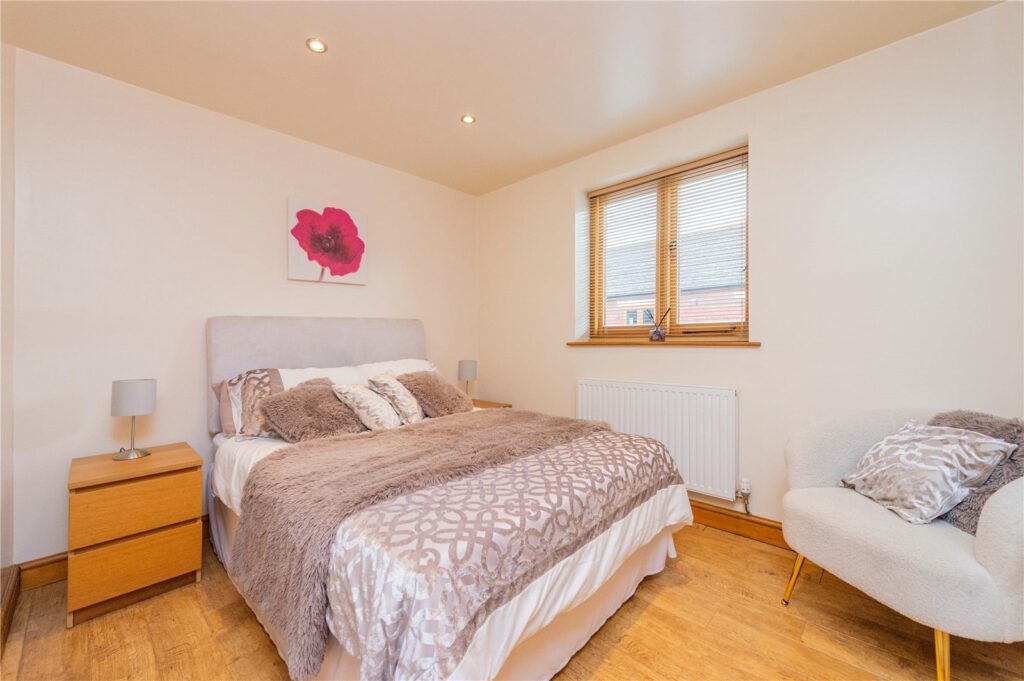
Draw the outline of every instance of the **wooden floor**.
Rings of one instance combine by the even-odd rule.
[[[662,573],[649,579],[556,678],[564,680],[706,679],[724,681],[744,679],[934,679],[932,632],[877,603],[814,566],[806,567],[788,609],[779,602],[792,562],[791,552],[697,525],[676,534],[679,557]],[[202,581],[66,630],[64,581],[22,593],[0,668],[2,679],[234,679],[287,679],[285,668],[267,636],[234,589],[208,546]],[[1024,645],[987,644],[953,638],[953,679],[995,680],[1024,678]]]

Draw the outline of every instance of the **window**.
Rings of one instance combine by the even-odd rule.
[[[669,311],[662,325],[668,336],[678,339],[744,341],[748,339],[747,221],[747,151],[745,147],[590,193],[590,338],[646,337],[650,329]]]

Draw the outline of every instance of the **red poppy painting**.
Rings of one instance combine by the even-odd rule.
[[[294,279],[357,284],[365,283],[362,277],[366,248],[365,237],[356,218],[346,210],[330,206],[321,208],[311,207],[309,203],[289,200],[289,278]]]

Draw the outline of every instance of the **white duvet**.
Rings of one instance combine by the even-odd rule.
[[[246,479],[257,463],[279,449],[288,446],[287,441],[271,438],[259,438],[237,439],[219,434],[214,437],[214,443],[217,447],[214,461],[212,477],[212,488],[215,495],[238,516],[241,517],[241,505]]]

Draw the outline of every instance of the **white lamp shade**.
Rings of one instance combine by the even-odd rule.
[[[111,416],[133,416],[149,414],[155,410],[156,388],[156,379],[151,379],[113,380],[111,399]]]
[[[458,364],[458,378],[462,381],[474,381],[477,377],[477,360],[460,360]]]

